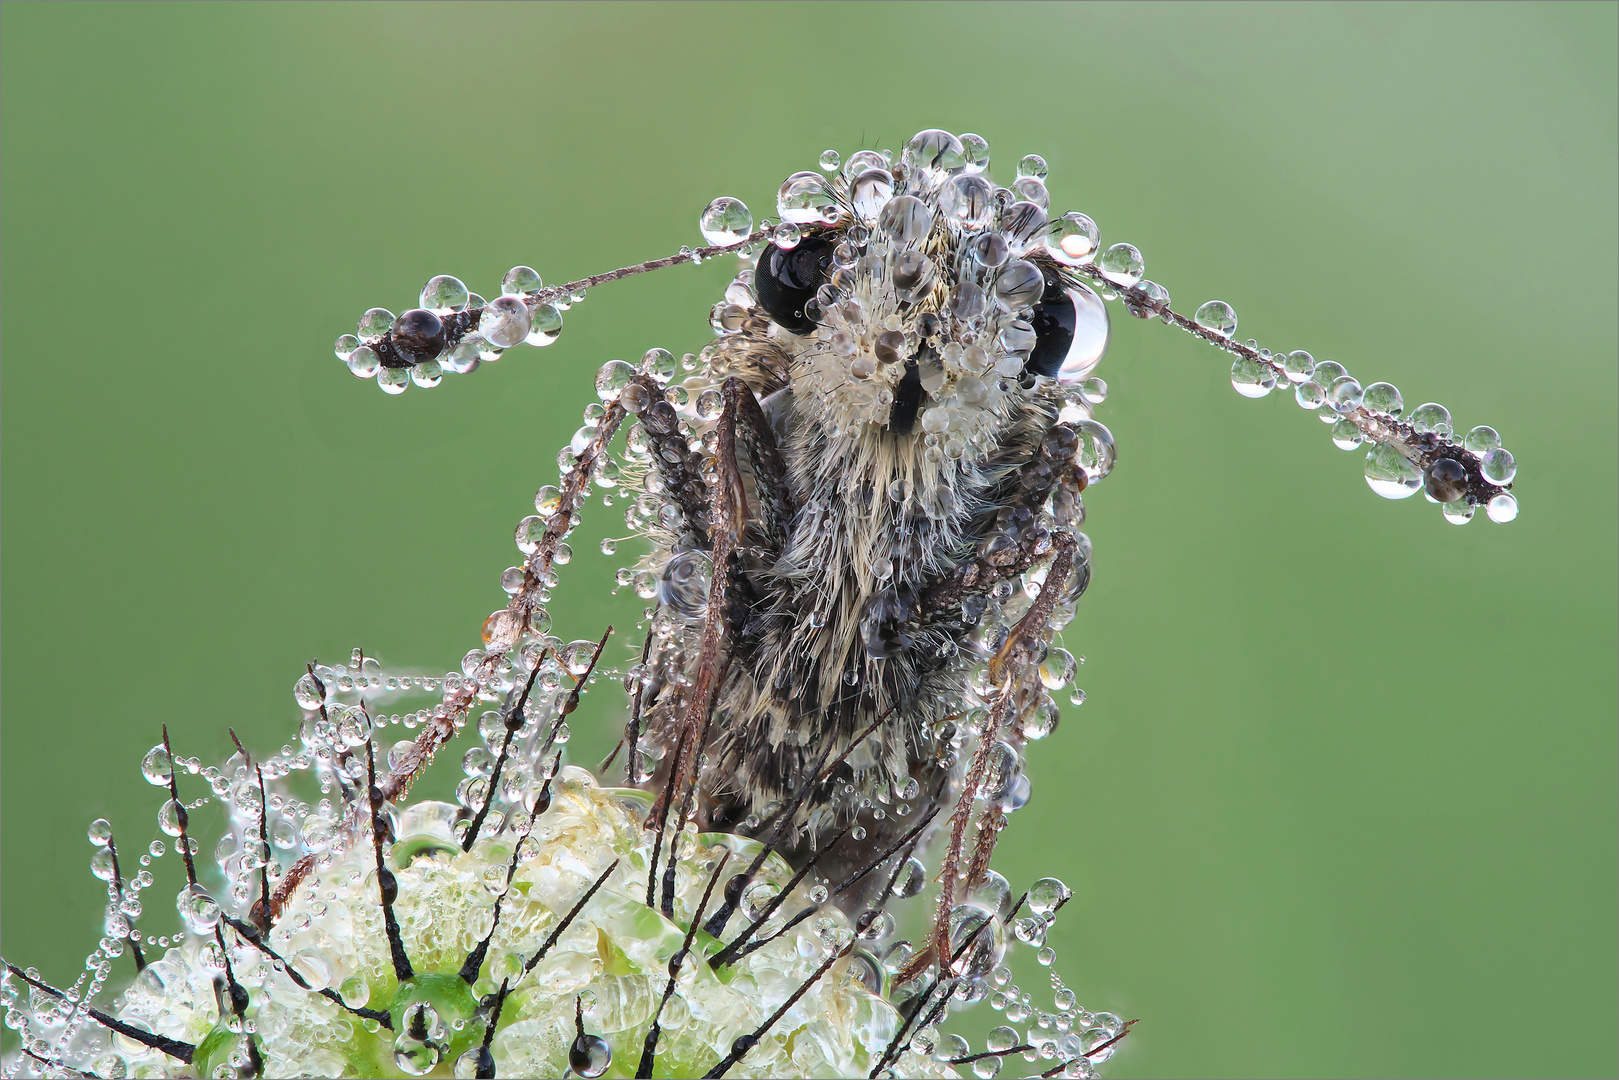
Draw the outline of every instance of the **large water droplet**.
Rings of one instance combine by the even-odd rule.
[[[902,151],[902,162],[926,186],[936,186],[952,174],[962,171],[967,165],[966,152],[961,140],[951,133],[936,129],[929,129],[918,133],[909,140]]]
[[[515,296],[526,296],[540,291],[543,286],[541,276],[533,268],[521,265],[512,268],[503,276],[501,289],[502,295]]]
[[[1070,212],[1050,224],[1045,240],[1046,249],[1057,262],[1067,265],[1080,265],[1091,262],[1099,245],[1099,231],[1093,220],[1082,213]]]
[[[1403,499],[1415,494],[1422,485],[1422,473],[1412,462],[1392,444],[1379,443],[1367,455],[1365,474],[1368,484],[1377,494],[1390,499]]]
[[[841,213],[835,198],[822,176],[812,172],[800,172],[792,175],[782,184],[777,197],[777,211],[783,221],[800,225],[836,222]]]
[[[463,311],[467,306],[470,294],[465,284],[459,279],[449,275],[439,275],[430,279],[424,286],[420,294],[419,303],[421,307],[440,315]]]
[[[1403,398],[1396,387],[1386,382],[1376,382],[1364,388],[1361,402],[1368,410],[1396,417],[1400,416],[1403,411]]]
[[[1269,364],[1243,356],[1238,356],[1233,362],[1231,370],[1231,381],[1234,389],[1244,397],[1257,398],[1266,396],[1276,385],[1276,372]]]
[[[1082,420],[1074,425],[1080,441],[1076,453],[1076,461],[1085,472],[1088,483],[1095,483],[1106,477],[1112,470],[1116,462],[1116,450],[1114,440],[1108,428],[1093,420]]]
[[[166,787],[173,774],[173,764],[168,752],[161,743],[152,747],[145,756],[142,763],[142,773],[147,782],[155,786]]]
[[[1234,333],[1237,326],[1237,318],[1231,305],[1223,301],[1211,300],[1199,306],[1194,314],[1194,322],[1199,326],[1228,338]]]
[[[1513,521],[1518,514],[1518,502],[1512,494],[1504,492],[1493,497],[1487,505],[1487,514],[1492,522],[1501,523],[1507,523]]]
[[[863,222],[876,222],[883,209],[894,196],[894,181],[887,169],[867,169],[850,182],[850,201],[856,215]]]
[[[596,1035],[580,1032],[569,1048],[568,1058],[570,1068],[581,1076],[587,1078],[595,1078],[601,1076],[610,1066],[612,1059],[612,1047],[606,1040]]]
[[[1482,455],[1480,467],[1484,479],[1495,486],[1505,486],[1513,481],[1516,472],[1515,459],[1509,451],[1502,447],[1498,447]]]
[[[1103,253],[1097,263],[1105,278],[1116,285],[1126,288],[1136,285],[1141,279],[1144,273],[1144,262],[1138,249],[1128,243],[1119,243],[1111,246]]]
[[[490,344],[502,349],[514,346],[523,341],[530,331],[532,321],[530,313],[524,301],[515,295],[503,295],[491,301],[483,307],[477,332]]]
[[[748,208],[741,200],[728,196],[722,196],[711,201],[700,215],[699,229],[708,245],[725,246],[739,243],[752,232],[753,220]]]
[[[1418,432],[1448,435],[1453,431],[1451,416],[1448,409],[1438,403],[1425,403],[1412,412],[1408,420]]]

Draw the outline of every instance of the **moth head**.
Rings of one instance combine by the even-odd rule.
[[[931,130],[912,138],[898,162],[877,151],[859,151],[828,176],[804,171],[787,178],[777,200],[785,223],[764,246],[750,279],[751,298],[772,323],[772,332],[794,357],[794,391],[817,396],[831,423],[846,430],[882,428],[898,436],[930,435],[950,453],[989,443],[1026,396],[1085,381],[1106,350],[1109,323],[1103,300],[1071,271],[1095,255],[1096,227],[1082,214],[1049,219],[1044,182],[1031,174],[998,188],[989,175],[987,154],[973,154],[972,138]]]

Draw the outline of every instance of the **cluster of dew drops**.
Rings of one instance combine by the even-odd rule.
[[[1403,451],[1395,424],[1402,422],[1433,449],[1461,447],[1479,458],[1479,475],[1494,488],[1506,488],[1516,477],[1516,462],[1495,428],[1479,424],[1458,439],[1449,409],[1435,402],[1421,404],[1407,415],[1401,391],[1388,381],[1364,385],[1339,362],[1315,359],[1308,351],[1273,352],[1251,339],[1246,342],[1250,355],[1238,355],[1231,367],[1231,381],[1235,390],[1246,398],[1264,398],[1279,386],[1292,388],[1294,401],[1329,426],[1333,445],[1350,452],[1371,441],[1365,464],[1366,482],[1377,495],[1402,500],[1422,490],[1427,501],[1440,504],[1445,521],[1462,526],[1473,519],[1479,501],[1469,494],[1465,469],[1460,463],[1443,456],[1426,472]],[[1227,340],[1234,337],[1238,319],[1230,303],[1212,299],[1196,309],[1193,322]],[[1518,514],[1517,498],[1503,489],[1485,501],[1486,516],[1496,523],[1512,522]]]

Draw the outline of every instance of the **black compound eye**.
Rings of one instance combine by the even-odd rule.
[[[1107,346],[1109,322],[1105,307],[1096,293],[1083,284],[1069,286],[1064,284],[1053,268],[1043,267],[1045,289],[1039,302],[1033,306],[1030,323],[1036,337],[1036,343],[1025,364],[1025,373],[1055,378],[1066,385],[1082,381],[1101,358]]]
[[[754,291],[760,305],[771,319],[786,330],[799,335],[811,333],[817,324],[805,314],[805,306],[830,276],[834,243],[828,236],[806,236],[792,249],[784,250],[768,242],[755,270]]]

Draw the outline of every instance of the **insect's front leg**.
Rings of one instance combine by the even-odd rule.
[[[1050,637],[1050,620],[1078,555],[1079,543],[1071,532],[1058,532],[1050,540],[1055,553],[1047,575],[1047,584],[1009,634],[1001,648],[987,661],[989,682],[997,690],[979,734],[978,746],[966,773],[959,799],[950,819],[949,836],[939,876],[940,890],[932,946],[943,977],[950,975],[958,958],[951,951],[960,947],[950,939],[950,917],[958,894],[974,887],[984,875],[1003,822],[999,808],[991,804],[979,818],[979,836],[963,875],[963,863],[967,856],[967,831],[975,798],[988,777],[998,741],[1027,702],[1023,685],[1026,675],[1040,663],[1042,648]]]
[[[689,670],[691,683],[679,729],[685,748],[671,767],[671,781],[654,810],[660,818],[668,813],[667,801],[673,796],[688,810],[695,798],[696,764],[706,743],[715,703],[734,656],[736,637],[751,606],[752,591],[742,574],[736,548],[751,520],[756,523],[768,546],[778,549],[793,507],[786,481],[786,468],[767,421],[751,389],[739,378],[730,378],[723,386],[723,408],[713,432],[713,470],[704,517],[713,572],[696,657]],[[753,478],[757,518],[750,504],[739,447],[746,453]],[[657,453],[660,460],[672,466],[669,476],[691,466],[677,461],[672,444],[669,453]],[[661,399],[646,411],[649,417],[658,416]],[[688,509],[688,521],[696,515]]]
[[[1052,534],[1038,524],[1041,509],[1056,491],[1057,499],[1070,503],[1072,511],[1058,514],[1058,521],[1073,521],[1078,515],[1079,497],[1086,485],[1086,474],[1074,461],[1074,449],[1078,442],[1077,433],[1067,424],[1053,425],[1030,462],[1016,472],[1015,485],[1003,500],[991,533],[996,538],[974,558],[965,561],[950,575],[929,585],[920,595],[916,610],[923,621],[948,613],[970,597],[987,593],[994,585],[1022,573],[1052,553]]]

